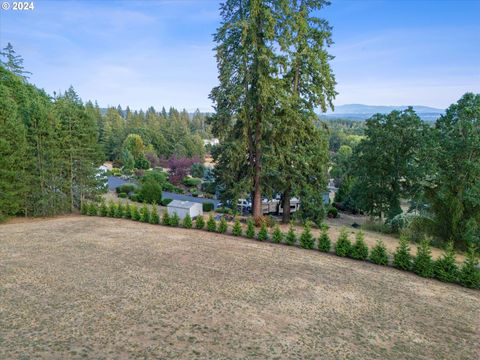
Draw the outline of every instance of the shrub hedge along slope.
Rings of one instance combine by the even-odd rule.
[[[411,271],[423,277],[433,277],[441,281],[459,284],[469,288],[480,289],[480,274],[479,261],[476,249],[473,245],[469,247],[462,265],[460,269],[456,263],[453,242],[447,245],[442,256],[436,260],[432,260],[430,245],[427,240],[423,240],[418,247],[416,256],[412,258],[408,239],[401,235],[398,247],[393,255],[392,265],[400,270]],[[334,247],[335,254],[342,257],[351,257],[355,259],[369,261],[374,264],[383,265],[389,265],[389,257],[384,243],[379,240],[370,252],[361,231],[357,232],[355,244],[351,243],[347,229],[343,228]],[[109,203],[108,207],[103,201],[98,207],[96,203],[84,203],[81,207],[81,215],[119,217],[158,224],[160,221],[156,205],[151,212],[145,203],[139,211],[135,204]],[[212,213],[206,223],[202,216],[195,217],[195,229],[205,229],[206,224],[208,231],[224,233],[228,232],[228,223],[223,216],[217,225]],[[285,235],[276,224],[271,234],[272,242],[296,246],[297,238],[292,222],[288,231]],[[311,233],[310,224],[306,223],[300,238],[300,246],[306,249],[313,249],[315,245],[315,240]],[[326,227],[322,227],[322,231],[318,241],[318,250],[325,252],[330,252],[332,246]],[[163,212],[161,224],[169,226],[180,227],[180,219],[176,213],[170,216],[167,212]],[[256,238],[254,221],[249,217],[245,234],[246,238]],[[258,240],[264,241],[271,238],[264,221],[257,236]],[[237,218],[232,228],[232,236],[242,236],[242,226]],[[182,222],[182,226],[188,229],[194,226],[191,218],[188,214]]]

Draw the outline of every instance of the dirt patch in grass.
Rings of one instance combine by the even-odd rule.
[[[51,220],[0,225],[0,358],[42,358],[55,359],[78,358],[314,358],[475,359],[480,357],[480,292],[421,278],[393,269],[305,250],[198,231],[169,228],[132,222],[127,220],[73,216]]]

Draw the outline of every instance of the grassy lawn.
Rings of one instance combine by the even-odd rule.
[[[480,357],[480,292],[419,277],[412,274],[316,252],[197,231],[143,224],[119,219],[73,216],[62,218],[0,225],[0,359],[131,358],[297,358],[476,359]]]

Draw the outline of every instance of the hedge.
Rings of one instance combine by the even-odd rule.
[[[435,261],[431,256],[430,244],[426,240],[418,247],[417,256],[411,257],[409,243],[406,237],[402,236],[393,257],[392,266],[405,271],[412,271],[422,277],[433,277],[444,282],[457,283],[465,287],[480,289],[480,272],[478,255],[474,246],[470,246],[460,269],[455,260],[455,252],[451,243],[446,248],[443,255]],[[377,265],[389,265],[389,260],[386,248],[383,242],[379,240],[368,256],[369,250],[364,241],[362,232],[357,233],[356,243],[352,245],[349,239],[347,230],[343,228],[334,249],[336,254],[343,257],[348,256],[361,260],[365,260]],[[130,218],[137,221],[149,221],[154,224],[158,224],[156,210],[150,212],[144,203],[140,211],[135,204],[128,205],[109,203],[108,207],[104,202],[98,207],[96,203],[83,203],[81,213],[91,216],[106,216]],[[280,243],[284,240],[287,245],[296,245],[297,237],[292,223],[287,234],[283,234],[277,223],[271,234],[272,242]],[[218,225],[214,218],[210,214],[207,225],[207,231],[225,233],[228,226],[224,217]],[[307,224],[300,238],[300,246],[311,250],[315,241]],[[325,252],[331,252],[331,243],[327,231],[323,228],[322,233],[318,241],[318,250]],[[170,226],[180,226],[178,215],[169,216],[167,212],[163,213],[162,224]],[[256,238],[254,221],[250,217],[247,221],[247,229],[245,236],[249,238]],[[270,235],[264,222],[257,238],[261,240],[268,240]],[[242,236],[242,228],[237,218],[231,231],[234,236]],[[205,229],[205,219],[200,216],[195,219],[195,229]],[[185,228],[192,228],[192,219],[186,217],[181,225]]]
[[[165,207],[173,201],[173,199],[167,198],[161,200],[161,205]]]
[[[214,204],[210,202],[204,202],[206,203],[202,203],[202,207],[204,212],[209,212],[213,210],[214,208]]]
[[[195,177],[189,178],[188,177],[183,179],[183,184],[188,187],[195,187],[201,184],[202,183],[202,179],[198,178],[193,178]]]
[[[128,184],[123,184],[117,187],[115,190],[117,194],[123,193],[128,194],[132,192],[134,192],[137,187],[135,184],[134,184],[126,183]]]

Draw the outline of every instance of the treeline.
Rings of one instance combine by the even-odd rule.
[[[26,82],[24,78],[7,70],[4,66],[0,66],[0,218],[11,215],[43,216],[72,211],[86,199],[94,199],[100,190],[97,168],[103,160],[101,149],[97,141],[98,132],[96,120],[85,107],[73,88],[52,98],[43,91]]]
[[[329,139],[329,149],[331,154],[336,154],[340,149],[342,145],[346,145],[351,148],[355,147],[361,141],[364,136],[365,132],[365,121],[360,121],[344,119],[329,119],[327,120],[320,120],[326,125],[328,129]]]
[[[191,116],[184,110],[180,112],[174,108],[158,112],[152,107],[145,112],[119,108],[100,109],[97,103],[88,102],[84,104],[73,88],[52,97],[27,82],[29,72],[24,70],[22,58],[16,54],[10,43],[1,53],[0,74],[0,218],[16,215],[33,216],[44,216],[68,212],[80,207],[85,199],[95,199],[102,190],[104,181],[98,174],[98,167],[106,160],[111,160],[126,173],[132,173],[134,169],[145,169],[160,165],[162,159],[178,158],[203,159],[205,150],[202,137],[210,137],[210,127],[206,121],[206,115],[197,111]]]
[[[388,114],[377,114],[366,121],[365,136],[356,146],[341,145],[335,159],[331,174],[336,177],[340,187],[335,200],[339,208],[356,212],[363,212],[380,221],[386,229],[395,232],[402,232],[412,240],[420,241],[427,236],[440,244],[451,241],[459,248],[466,248],[468,244],[480,245],[480,94],[467,93],[456,103],[450,106],[434,125],[423,122],[411,108],[404,111],[395,111]]]
[[[146,111],[131,111],[128,107],[124,111],[120,106],[116,108],[112,107],[104,111],[89,101],[86,105],[87,110],[96,120],[98,128],[98,141],[101,146],[107,160],[115,161],[118,168],[125,166],[130,170],[134,168],[147,168],[157,163],[159,158],[169,159],[173,156],[191,158],[203,158],[205,154],[205,149],[202,138],[210,136],[209,126],[206,122],[206,116],[197,110],[192,116],[185,110],[180,112],[172,106],[167,113],[164,107],[159,113],[152,106]]]

